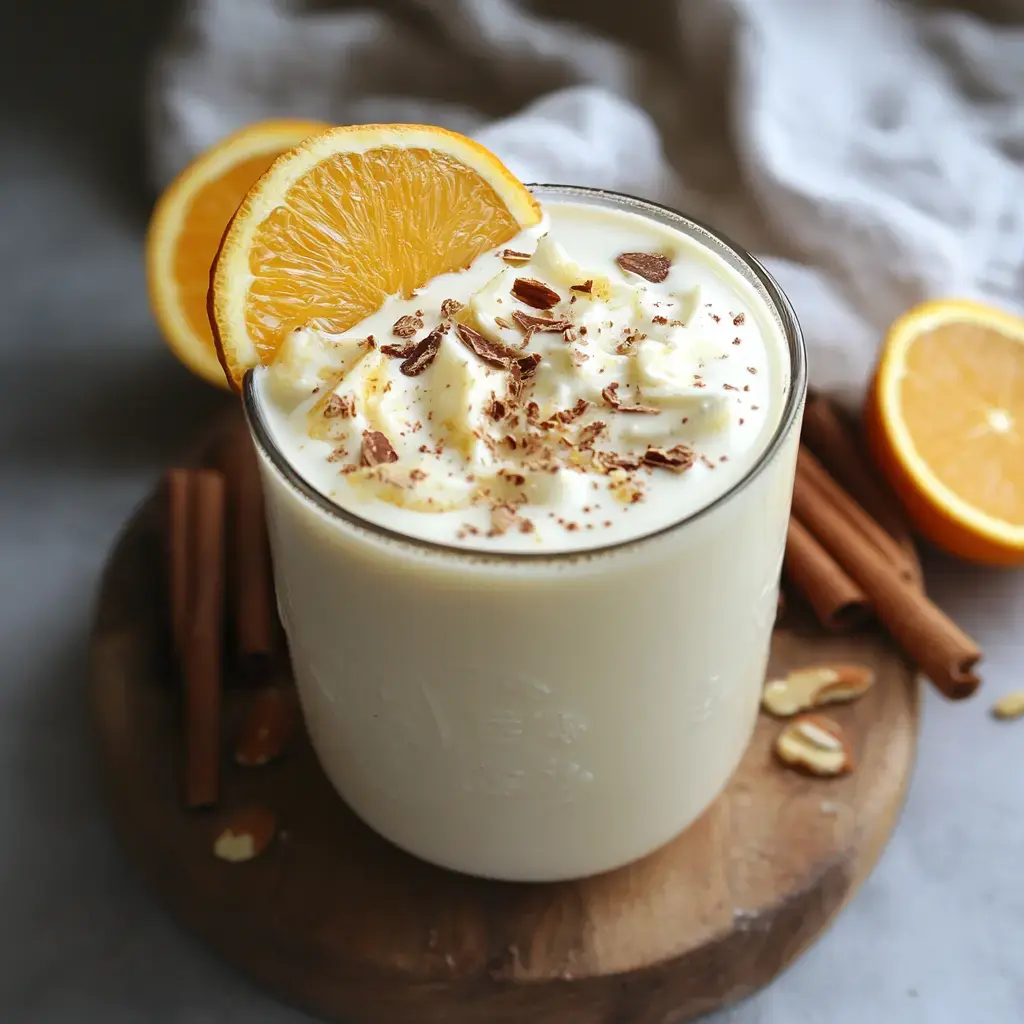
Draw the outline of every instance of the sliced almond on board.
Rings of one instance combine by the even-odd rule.
[[[822,715],[804,714],[787,723],[776,738],[774,746],[775,754],[784,765],[805,773],[823,777],[835,776],[853,771],[853,759],[849,744],[839,724]]]
[[[247,767],[261,766],[279,756],[291,740],[295,730],[297,716],[294,697],[291,692],[277,686],[266,686],[255,693],[250,703],[238,734],[235,746],[235,760],[237,764]]]
[[[998,719],[1005,720],[1011,720],[1024,717],[1024,690],[1017,690],[1005,694],[994,703],[991,709],[992,715]]]
[[[218,858],[235,863],[248,861],[259,855],[269,846],[277,831],[276,817],[267,807],[255,805],[237,810],[228,817],[214,842],[213,851]]]
[[[803,711],[829,704],[853,701],[863,695],[874,683],[874,672],[865,666],[855,665],[819,665],[795,670],[783,678],[769,680],[765,686],[762,698],[762,707],[772,714],[781,717],[789,717]]]

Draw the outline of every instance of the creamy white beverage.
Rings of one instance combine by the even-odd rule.
[[[653,851],[691,823],[723,788],[750,738],[763,681],[788,518],[803,384],[802,348],[788,307],[765,275],[711,234],[656,206],[585,190],[544,188],[542,222],[457,273],[440,276],[411,296],[397,296],[345,335],[327,335],[311,324],[287,335],[275,361],[247,380],[246,402],[263,470],[279,601],[310,736],[326,773],[353,810],[381,834],[413,853],[449,868],[505,879],[551,880],[609,870]]]

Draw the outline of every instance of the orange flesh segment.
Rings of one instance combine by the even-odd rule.
[[[377,310],[391,294],[406,296],[438,275],[465,268],[480,254],[514,237],[520,227],[492,186],[463,163],[437,151],[385,146],[358,153],[339,153],[315,165],[290,188],[285,199],[258,228],[248,258],[254,280],[246,298],[246,327],[263,363],[270,361],[284,333],[307,324],[328,332],[343,332]]]
[[[1024,524],[1024,344],[987,326],[952,321],[919,336],[910,344],[899,388],[902,415],[918,453],[944,485],[981,512],[1008,523]]]
[[[179,303],[188,325],[197,336],[207,339],[212,350],[213,340],[207,309],[207,299],[210,282],[210,269],[218,250],[226,227],[247,192],[278,156],[280,150],[249,158],[230,168],[221,175],[203,184],[195,195],[182,220],[182,226],[176,242],[173,269]]]

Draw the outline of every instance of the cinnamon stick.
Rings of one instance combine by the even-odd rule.
[[[919,577],[916,565],[911,564],[902,548],[829,474],[817,459],[805,446],[801,445],[798,457],[797,476],[813,483],[849,524],[851,531],[856,531],[890,563],[896,573],[907,582],[917,585]],[[830,545],[826,542],[825,546],[831,550]]]
[[[216,804],[219,795],[224,581],[225,484],[223,474],[214,470],[198,470],[193,473],[190,618],[184,655],[186,720],[185,781],[185,799],[188,808]]]
[[[807,473],[797,475],[792,509],[870,598],[878,618],[910,657],[946,697],[960,700],[971,695],[981,682],[973,670],[981,658],[981,652],[973,641],[918,589],[895,572],[891,563],[859,530],[855,529],[820,481]]]
[[[896,542],[903,551],[919,584],[923,584],[923,575],[908,525],[897,504],[880,483],[877,474],[869,466],[853,428],[832,402],[824,396],[812,396],[806,403],[801,438],[828,471]]]
[[[230,437],[226,447],[224,462],[228,485],[231,548],[229,561],[230,575],[230,600],[233,612],[236,649],[242,667],[251,672],[257,670],[271,658],[275,649],[276,622],[273,585],[264,507],[255,450],[247,430],[239,430]]]
[[[866,594],[847,574],[821,545],[795,517],[791,517],[788,530],[785,559],[785,571],[788,578],[806,597],[820,623],[827,629],[837,632],[853,629],[864,623],[870,614],[870,606]]]
[[[165,484],[167,499],[167,574],[169,590],[169,604],[174,652],[179,659],[183,656],[189,622],[189,609],[191,581],[191,527],[192,475],[187,469],[170,469],[166,475]]]

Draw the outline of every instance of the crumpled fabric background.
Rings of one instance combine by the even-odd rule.
[[[868,378],[881,332],[905,307],[930,296],[959,294],[1024,308],[1024,27],[989,23],[963,10],[936,10],[891,0],[635,0],[634,4],[497,0],[391,0],[382,11],[337,0],[200,0],[190,5],[153,71],[150,126],[154,175],[162,185],[194,155],[240,124],[269,116],[307,116],[337,123],[404,121],[438,123],[470,134],[497,152],[522,180],[603,186],[659,200],[709,222],[764,259],[796,307],[810,348],[812,382],[855,404]]]

